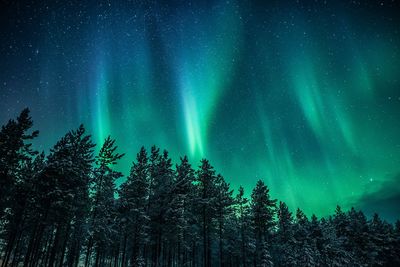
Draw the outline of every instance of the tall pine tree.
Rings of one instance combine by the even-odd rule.
[[[275,225],[275,220],[274,220],[276,205],[276,200],[270,198],[269,190],[262,180],[259,180],[256,185],[251,195],[252,200],[251,201],[252,218],[254,230],[255,242],[254,264],[257,266],[260,264],[261,258],[261,253],[265,242],[270,247],[271,235],[272,231]]]

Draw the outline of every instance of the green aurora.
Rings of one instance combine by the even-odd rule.
[[[67,131],[84,123],[98,145],[109,135],[116,139],[120,150],[127,153],[117,168],[127,174],[136,154],[142,145],[148,148],[154,144],[168,151],[176,163],[185,153],[195,167],[201,158],[206,157],[235,189],[242,184],[248,195],[258,179],[263,179],[271,189],[272,196],[286,202],[291,209],[301,207],[308,214],[323,216],[332,213],[337,203],[347,209],[352,206],[364,209],[368,213],[377,211],[390,220],[400,214],[400,23],[396,4],[386,1],[361,4],[328,2],[301,3],[289,1],[263,2],[231,1],[185,2],[171,1],[122,3],[105,1],[98,5],[79,3],[46,7],[47,3],[40,3],[34,8],[19,7],[10,3],[8,8],[14,11],[3,15],[1,42],[0,104],[0,123],[15,117],[24,106],[30,107],[35,125],[42,132],[34,145],[45,152]]]

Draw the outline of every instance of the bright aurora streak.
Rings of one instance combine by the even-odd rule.
[[[220,171],[235,189],[242,184],[249,195],[257,179],[266,180],[273,196],[286,202],[293,209],[301,206],[307,214],[328,215],[339,204],[346,208],[353,206],[364,209],[368,213],[377,211],[390,220],[400,213],[400,50],[398,5],[389,1],[355,1],[316,1],[312,3],[297,1],[136,1],[125,3],[121,1],[99,1],[96,5],[78,1],[61,4],[50,1],[25,5],[16,1],[2,2],[8,12],[1,15],[0,123],[16,116],[23,107],[30,106],[35,125],[42,132],[34,145],[45,152],[66,132],[83,122],[99,145],[108,134],[117,139],[120,149],[128,154],[118,166],[126,175],[135,156],[142,144],[148,148],[154,144],[169,151],[175,162],[186,153],[195,167],[204,156]]]

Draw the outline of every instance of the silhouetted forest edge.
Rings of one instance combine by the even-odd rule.
[[[369,220],[363,212],[353,208],[345,212],[337,205],[334,215],[319,219],[313,214],[309,219],[299,208],[293,215],[285,203],[271,198],[268,187],[261,179],[257,182],[248,200],[241,186],[235,194],[223,177],[216,172],[208,160],[203,159],[195,170],[185,156],[174,166],[166,150],[162,151],[154,146],[148,151],[142,146],[133,163],[129,174],[121,185],[117,187],[115,181],[124,175],[112,168],[125,155],[119,153],[114,139],[107,137],[96,156],[91,138],[82,126],[65,134],[46,155],[35,150],[30,142],[40,134],[32,129],[34,125],[27,108],[15,119],[10,120],[0,129],[0,267],[11,266],[167,266],[258,266],[400,266],[400,221],[392,224],[382,220],[377,213]]]

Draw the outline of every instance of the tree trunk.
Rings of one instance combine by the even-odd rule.
[[[69,237],[69,233],[71,225],[71,224],[72,223],[68,222],[66,231],[65,233],[64,242],[63,242],[61,254],[59,267],[62,267],[63,265],[65,254],[66,246],[68,242]]]
[[[194,241],[193,240],[192,247],[192,258],[191,263],[192,261],[192,266],[196,265],[195,264],[196,256],[196,246]]]
[[[207,231],[207,266],[210,267],[212,266],[211,249],[211,236],[209,226],[208,224]]]
[[[223,228],[222,216],[224,215],[220,214],[221,218],[220,216],[219,229],[219,256],[220,266],[222,267],[223,265],[223,242],[222,237],[223,239],[222,232],[222,226]]]
[[[207,254],[207,241],[206,228],[207,230],[206,221],[206,216],[205,207],[203,204],[203,261],[204,267],[208,267]]]
[[[122,256],[121,263],[121,267],[124,267],[125,265],[126,251],[127,239],[127,235],[125,231],[124,235],[123,244]]]
[[[51,232],[50,231],[47,243],[44,245],[46,245],[45,252],[44,250],[45,255],[42,266],[47,266],[48,261],[50,256],[50,249],[53,242],[53,233]]]
[[[61,226],[57,226],[54,240],[53,245],[52,247],[50,256],[48,266],[50,267],[54,266],[56,258],[57,252],[58,254],[58,250],[61,234],[61,229],[60,231]]]
[[[17,258],[18,260],[17,253],[19,256],[19,254],[21,239],[23,231],[20,231],[17,241],[16,247],[15,250],[13,257],[13,260],[11,264],[11,267],[15,266],[17,264],[18,266]]]
[[[93,266],[98,267],[100,263],[100,247],[98,246],[97,245],[96,252],[95,265]]]
[[[86,253],[85,264],[85,265],[83,266],[88,267],[89,263],[89,262],[91,251],[93,244],[93,239],[91,236],[89,239]]]
[[[246,261],[245,252],[245,248],[244,231],[243,223],[242,221],[241,230],[241,242],[242,246],[241,247],[242,261],[243,267],[246,267]]]
[[[116,253],[114,255],[114,265],[112,266],[117,267],[118,266],[119,254],[119,246],[116,250]]]
[[[26,253],[23,266],[25,267],[30,266],[34,266],[33,265],[34,260],[31,261],[31,257],[32,259],[35,255],[36,250],[37,251],[42,238],[45,227],[45,223],[47,219],[50,207],[49,205],[48,205],[45,211],[45,212],[44,216],[39,216],[35,223],[34,229],[32,233],[32,236],[29,242],[28,249],[27,253]]]
[[[6,247],[5,253],[4,260],[2,263],[1,267],[5,267],[8,266],[8,262],[10,258],[12,250],[13,250],[14,244],[16,237],[16,233],[14,230],[10,237]]]
[[[24,267],[28,266],[34,244],[36,236],[37,227],[38,225],[38,221],[35,225],[35,226],[31,235],[31,238],[29,240],[27,251],[25,254],[25,257],[23,265]]]

